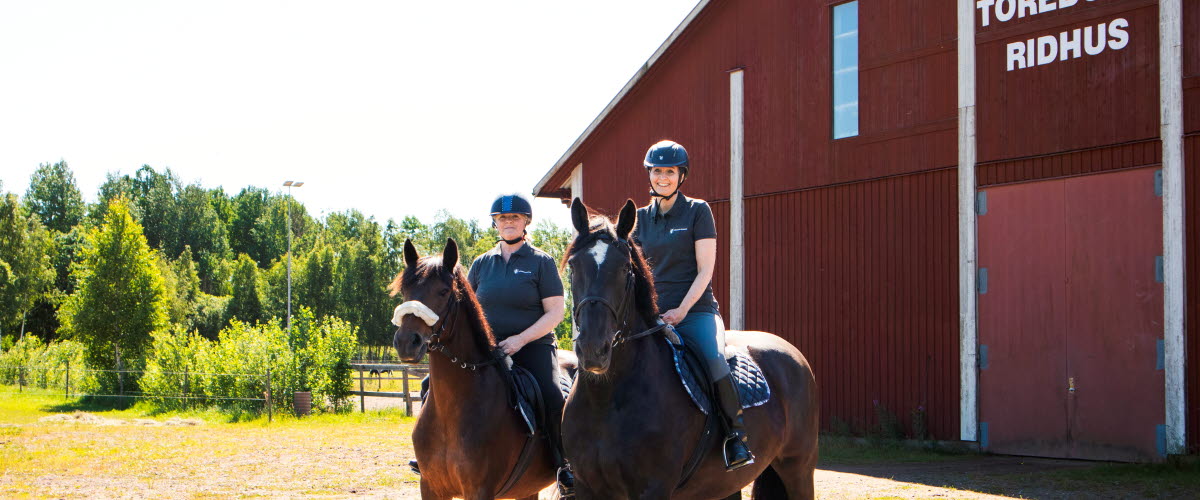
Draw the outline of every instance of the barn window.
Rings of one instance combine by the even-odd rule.
[[[833,100],[833,139],[857,136],[859,131],[858,51],[858,1],[833,6]]]

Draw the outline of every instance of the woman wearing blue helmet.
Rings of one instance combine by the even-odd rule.
[[[651,203],[639,209],[633,234],[651,265],[663,321],[674,326],[685,342],[703,354],[726,430],[725,455],[727,471],[754,463],[754,458],[747,445],[739,397],[724,355],[725,332],[718,304],[713,295],[711,281],[716,259],[717,234],[711,209],[705,201],[684,196],[679,190],[689,175],[688,155],[684,147],[670,140],[663,140],[651,146],[645,155],[644,166],[649,174]]]
[[[501,349],[512,358],[513,362],[531,372],[538,382],[547,411],[546,436],[550,443],[558,473],[559,488],[565,497],[573,494],[573,479],[563,453],[560,430],[564,401],[557,379],[558,370],[557,345],[553,330],[563,320],[565,303],[564,290],[555,261],[551,256],[526,241],[527,227],[532,219],[531,202],[516,193],[500,196],[493,202],[490,215],[501,239],[494,248],[475,258],[466,277],[473,288]]]

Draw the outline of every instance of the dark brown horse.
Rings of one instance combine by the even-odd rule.
[[[727,332],[727,346],[745,346],[766,375],[772,395],[767,403],[744,411],[745,425],[757,463],[726,473],[719,439],[713,439],[690,479],[683,483],[689,461],[704,432],[705,418],[691,403],[675,372],[670,346],[657,335],[637,336],[655,326],[658,313],[650,269],[630,235],[636,223],[636,210],[631,200],[624,205],[615,227],[605,217],[592,217],[578,198],[572,205],[572,222],[579,233],[567,254],[570,266],[573,296],[576,305],[576,353],[579,359],[579,376],[565,409],[563,428],[564,445],[576,473],[578,499],[693,499],[740,498],[740,489],[754,481],[753,500],[782,499],[810,499],[814,497],[813,473],[817,458],[818,400],[816,381],[804,356],[791,343],[765,332]]]
[[[502,371],[503,356],[497,354],[495,341],[479,304],[458,262],[458,245],[451,239],[447,243],[442,256],[421,258],[410,241],[406,241],[404,251],[406,267],[390,286],[393,295],[400,294],[407,300],[398,307],[393,322],[398,323],[393,342],[401,360],[412,363],[419,362],[429,350],[436,350],[430,356],[430,391],[411,436],[421,471],[420,487],[423,500],[457,498],[472,500],[503,498],[536,498],[539,491],[554,482],[555,474],[546,440],[537,433],[528,467],[514,482],[510,479],[528,438],[524,426],[508,402],[509,390]]]

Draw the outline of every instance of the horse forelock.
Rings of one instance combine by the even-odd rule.
[[[461,265],[456,263],[453,269],[446,271],[441,255],[420,258],[416,266],[408,267],[395,279],[390,287],[393,296],[400,294],[406,296],[417,286],[436,278],[451,286],[453,297],[466,312],[471,327],[490,347],[496,344],[494,336],[487,322],[483,309],[466,278],[466,274]]]
[[[611,242],[629,247],[628,253],[635,279],[635,298],[638,310],[648,324],[654,324],[659,313],[651,268],[645,258],[638,244],[632,240],[622,240],[617,237],[614,224],[607,217],[600,215],[592,215],[589,219],[589,232],[579,234],[564,253],[562,265],[567,265],[568,260],[578,253],[586,251],[591,252],[596,250],[598,243],[602,242],[607,246]],[[602,263],[602,259],[593,254],[597,267]]]

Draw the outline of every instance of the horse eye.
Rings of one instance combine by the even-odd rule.
[[[446,289],[443,289],[439,292],[441,296],[445,296],[449,293],[450,289],[448,288],[444,288]]]

